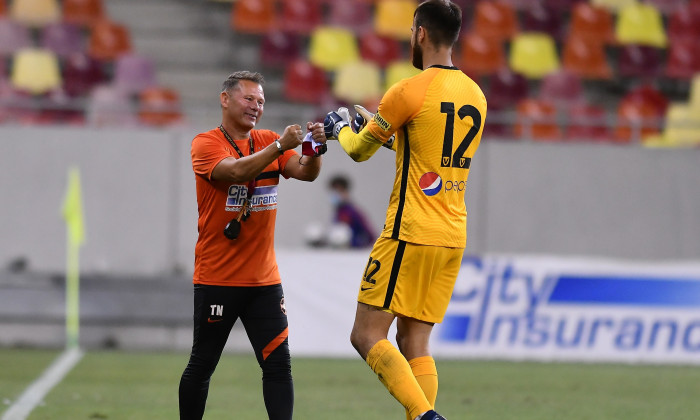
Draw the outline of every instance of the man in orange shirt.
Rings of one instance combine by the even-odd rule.
[[[199,216],[198,223],[199,236],[195,249],[194,292],[194,332],[192,353],[179,385],[180,420],[202,419],[211,378],[230,332],[237,319],[241,319],[263,373],[263,395],[269,419],[292,420],[293,402],[293,388],[288,340],[288,326],[282,288],[274,251],[274,236],[279,176],[312,182],[318,175],[326,141],[322,124],[307,123],[308,134],[304,137],[300,125],[288,125],[281,136],[272,131],[253,129],[262,116],[264,106],[263,77],[259,73],[240,71],[230,75],[224,83],[220,98],[222,121],[219,127],[196,136],[192,142],[191,153],[195,175]],[[302,144],[302,156],[291,150]]]

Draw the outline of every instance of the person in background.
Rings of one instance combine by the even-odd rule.
[[[369,225],[365,216],[359,208],[352,203],[350,195],[351,184],[347,177],[340,175],[336,175],[329,181],[329,186],[331,201],[335,212],[333,220],[334,223],[340,223],[348,226],[351,233],[349,244],[350,247],[357,248],[370,246],[375,241],[377,237]]]

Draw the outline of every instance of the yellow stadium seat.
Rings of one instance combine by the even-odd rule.
[[[17,51],[13,57],[13,61],[11,77],[12,86],[18,89],[27,91],[33,94],[40,94],[48,92],[52,89],[60,87],[62,82],[57,56],[52,51],[39,49],[28,48]]]
[[[375,31],[380,35],[386,36],[400,40],[409,40],[411,37],[411,30],[414,12],[418,4],[415,0],[384,0],[377,3],[375,7],[374,26]]]
[[[373,100],[381,96],[380,70],[376,63],[369,61],[357,61],[345,65],[339,68],[336,72],[332,87],[333,95],[338,99],[349,103],[358,104]]]
[[[665,141],[670,145],[677,146],[696,146],[700,145],[700,115],[696,112],[687,104],[673,104],[668,107],[666,114],[666,126],[664,132]]]
[[[10,15],[12,19],[25,25],[39,27],[44,26],[50,23],[57,22],[61,19],[61,11],[57,0],[14,0],[11,5],[10,11]]]
[[[592,0],[590,1],[593,5],[603,7],[613,12],[616,12],[622,8],[627,6],[636,4],[638,0]]]
[[[309,51],[309,59],[315,65],[327,71],[332,71],[337,69],[348,63],[351,63],[359,60],[359,51],[357,42],[352,31],[348,29],[338,27],[322,26],[314,30],[311,35]]]
[[[645,3],[636,3],[624,7],[619,11],[616,23],[615,33],[617,41],[624,44],[636,44],[662,48],[667,47],[667,36],[664,28],[661,14],[658,9],[651,4]]]
[[[392,63],[388,66],[386,70],[385,81],[385,91],[399,81],[406,78],[412,77],[420,73],[421,71],[414,67],[411,61],[407,60],[400,60]]]
[[[509,64],[512,69],[530,78],[541,78],[548,74],[559,70],[560,64],[554,40],[549,34],[532,32],[530,33],[523,33],[515,36],[512,43],[509,60]]]

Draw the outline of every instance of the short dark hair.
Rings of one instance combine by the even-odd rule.
[[[330,180],[329,185],[330,188],[340,188],[346,191],[350,191],[350,182],[348,178],[342,175],[336,175]]]
[[[414,15],[416,29],[421,26],[427,30],[430,40],[434,45],[453,46],[458,39],[461,27],[462,19],[462,12],[460,7],[456,4],[448,0],[427,0],[420,4],[415,10]]]
[[[232,89],[236,87],[241,80],[248,80],[259,84],[264,86],[264,79],[263,75],[257,72],[247,71],[238,71],[229,75],[227,79],[223,83],[222,92],[228,92]]]

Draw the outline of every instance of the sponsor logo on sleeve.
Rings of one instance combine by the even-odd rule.
[[[389,131],[391,128],[391,124],[387,121],[378,113],[376,113],[373,118],[377,125],[385,131]]]

